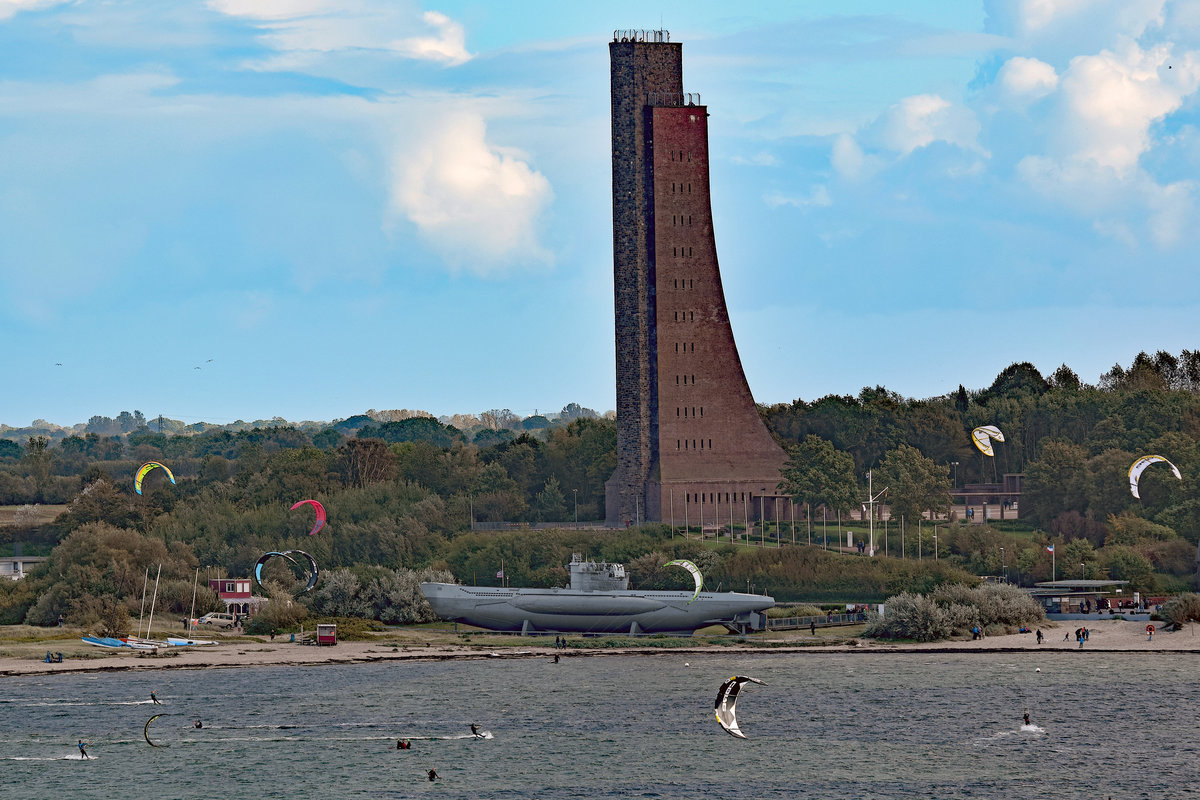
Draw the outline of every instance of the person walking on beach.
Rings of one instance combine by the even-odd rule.
[[[815,635],[815,622],[814,620],[810,620],[810,635],[816,636]]]
[[[1042,632],[1039,628],[1036,632],[1036,639],[1039,646],[1043,643],[1044,636]]]
[[[80,751],[81,755],[81,759],[90,759],[85,748],[89,744],[80,739],[77,745]]]

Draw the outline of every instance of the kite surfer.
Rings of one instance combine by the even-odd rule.
[[[193,725],[195,729],[199,729],[203,727],[203,724],[201,720],[198,719],[194,721]]]
[[[162,704],[158,699],[154,691],[151,690],[150,697],[154,705],[155,704],[161,705]]]
[[[477,738],[484,738],[478,727],[477,724],[470,724],[471,733]]]
[[[89,744],[80,739],[77,745],[80,751],[81,755],[81,759],[90,759],[85,748]]]
[[[430,769],[428,772],[428,780],[432,782],[441,777],[437,773],[435,769]]]
[[[1027,726],[1031,726],[1030,714],[1026,711],[1023,715],[1024,725]]]

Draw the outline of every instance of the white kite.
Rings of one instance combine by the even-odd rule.
[[[994,452],[992,446],[992,440],[1003,442],[1005,441],[1003,434],[995,425],[987,425],[978,427],[972,430],[971,435],[975,445],[982,453],[990,457],[994,457]]]
[[[725,681],[720,688],[714,705],[716,719],[723,729],[737,738],[747,738],[739,729],[736,718],[736,700],[742,686],[747,683],[753,683],[766,686],[765,682],[754,678],[742,676],[734,676]]]
[[[1176,478],[1182,480],[1181,474],[1177,467],[1167,459],[1158,455],[1147,455],[1136,460],[1131,467],[1129,471],[1129,481],[1131,491],[1134,497],[1140,499],[1139,488],[1139,480],[1142,473],[1146,468],[1152,464],[1161,462],[1167,464],[1171,469]]]
[[[688,602],[689,604],[697,598],[703,586],[704,579],[700,570],[693,562],[681,559],[677,559],[668,562],[663,566],[676,566],[681,567],[688,571],[693,577],[695,584],[695,590],[693,596]]]

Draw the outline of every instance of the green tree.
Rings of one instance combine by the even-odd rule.
[[[1046,524],[1061,512],[1070,510],[1083,511],[1086,506],[1087,473],[1086,468],[1087,453],[1080,445],[1058,440],[1052,440],[1043,443],[1039,457],[1027,466],[1021,502],[1022,517]]]
[[[800,444],[788,448],[788,459],[781,473],[781,480],[777,487],[807,505],[810,518],[812,506],[823,504],[834,510],[846,510],[855,503],[858,489],[854,473],[854,460],[848,453],[839,451],[828,441],[810,433]]]
[[[922,455],[916,448],[902,444],[886,454],[875,471],[875,486],[883,485],[887,490],[887,500],[893,515],[900,514],[909,519],[918,519],[924,511],[944,512],[949,509],[950,474],[948,466],[938,464]]]
[[[557,478],[552,475],[546,482],[543,490],[535,494],[534,509],[536,519],[543,522],[552,521],[560,521],[567,518],[567,504]]]
[[[1122,546],[1111,546],[1103,549],[1104,561],[1102,562],[1113,580],[1126,580],[1130,582],[1130,588],[1134,590],[1146,590],[1154,588],[1152,563],[1142,554],[1133,548]]]

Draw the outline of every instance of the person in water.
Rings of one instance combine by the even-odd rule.
[[[474,736],[478,738],[482,738],[482,735],[477,725],[473,723],[470,726],[471,731]]]
[[[432,782],[441,777],[437,773],[435,769],[430,769],[428,772],[428,780]]]
[[[203,724],[201,720],[198,719],[193,722],[194,728],[199,729],[203,727]]]
[[[155,704],[161,705],[162,704],[158,699],[155,692],[151,690],[150,697],[154,705]]]
[[[1026,711],[1023,715],[1024,725],[1027,726],[1031,726],[1030,714]]]
[[[90,759],[85,749],[88,744],[80,739],[77,745],[80,751],[81,755],[81,759]]]

